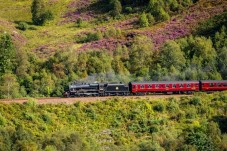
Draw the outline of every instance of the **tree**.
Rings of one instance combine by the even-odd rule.
[[[149,23],[147,17],[145,13],[142,13],[142,14],[139,19],[139,23],[140,27],[148,27]]]
[[[224,47],[227,47],[227,30],[225,26],[223,26],[220,31],[219,33],[218,31],[215,35],[214,41],[216,42],[214,42],[216,49],[220,49]]]
[[[172,66],[178,70],[182,70],[185,66],[186,60],[184,56],[184,52],[182,52],[179,45],[174,41],[167,41],[162,48],[160,56],[161,65],[162,67],[166,67],[168,69],[172,68],[170,67]]]
[[[13,43],[12,40],[11,36],[7,33],[4,33],[0,38],[0,75],[6,73],[8,71],[12,71],[15,67],[15,61],[16,51]]]
[[[136,36],[133,44],[129,52],[129,63],[130,65],[129,69],[130,73],[134,74],[135,76],[140,77],[138,76],[147,77],[149,73],[149,71],[148,73],[152,61],[153,49],[153,44],[152,40],[145,36]]]
[[[150,14],[152,13],[148,13],[147,16],[148,21],[150,26],[154,25],[155,24],[155,20],[153,16],[153,15]]]
[[[223,79],[227,79],[227,47],[223,47],[220,51],[220,53],[219,53],[217,58],[218,62],[218,67]]]
[[[31,5],[32,20],[35,25],[42,25],[48,20],[49,20],[53,19],[53,15],[51,11],[49,10],[46,11],[45,8],[45,4],[43,0],[33,0],[32,7]]]
[[[20,88],[15,75],[14,75],[10,73],[7,73],[3,75],[1,79],[0,90],[0,97],[5,98],[15,98],[20,97],[19,92],[19,88]]]
[[[161,6],[159,10],[158,8],[158,19],[161,21],[165,21],[170,19],[170,17],[168,13],[167,13]]]
[[[114,17],[117,16],[119,16],[121,14],[122,10],[122,6],[120,1],[118,0],[112,0],[110,1],[111,11],[112,9],[111,13]]]
[[[43,13],[45,10],[44,1],[42,0],[33,0],[32,6],[31,7],[32,19],[33,23],[37,25],[41,25],[42,24],[42,20],[41,17]]]

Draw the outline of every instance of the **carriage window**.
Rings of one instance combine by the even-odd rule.
[[[152,88],[152,86],[150,85],[148,85],[148,88]]]
[[[183,88],[183,84],[180,84],[180,88]]]
[[[169,88],[169,84],[166,84],[166,88]]]
[[[190,86],[190,84],[187,84],[188,89]]]
[[[173,88],[176,88],[176,84],[173,84]]]
[[[210,86],[213,87],[215,85],[212,83],[210,83]]]
[[[216,83],[218,84],[216,85],[220,87],[222,85],[220,83]]]
[[[141,85],[141,89],[144,89],[144,85]]]
[[[159,88],[159,85],[157,84],[154,86],[157,88]]]

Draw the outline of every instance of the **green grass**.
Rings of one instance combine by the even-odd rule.
[[[30,28],[31,27],[37,29],[35,30],[31,30],[29,29],[25,31],[18,31],[20,34],[25,36],[26,38],[26,45],[22,46],[24,50],[31,51],[41,46],[46,45],[56,50],[61,44],[69,44],[73,48],[77,48],[78,46],[77,44],[73,44],[74,40],[74,36],[76,33],[81,31],[83,29],[77,29],[73,27],[75,23],[71,23],[63,25],[58,25],[62,20],[62,18],[63,14],[67,11],[67,7],[66,7],[71,0],[66,0],[50,1],[46,2],[47,9],[50,9],[54,14],[54,20],[47,22],[45,26],[36,26],[32,25],[31,14],[30,9],[31,5],[31,1],[29,0],[11,1],[0,0],[0,17],[3,21],[5,20],[6,21],[13,22],[12,27],[17,27],[17,23],[21,21],[26,22],[28,22]],[[12,33],[15,29],[11,29],[0,23],[0,30],[4,31],[8,31]]]
[[[13,0],[13,1],[0,0],[0,18],[3,18],[7,20],[12,22],[17,21],[22,21],[31,22],[31,16],[30,9],[31,1],[29,0],[21,0],[17,1]]]

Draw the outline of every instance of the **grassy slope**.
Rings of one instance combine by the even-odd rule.
[[[50,22],[45,26],[39,27],[35,26],[36,30],[19,31],[14,28],[18,25],[14,22],[23,21],[31,23],[31,15],[30,10],[31,0],[8,1],[10,0],[0,0],[0,31],[8,31],[12,34],[15,30],[18,35],[14,36],[15,41],[21,46],[25,49],[29,51],[33,51],[37,54],[42,57],[47,57],[54,53],[56,50],[63,49],[63,50],[79,48],[82,44],[75,44],[75,35],[81,32],[90,30],[90,31],[99,29],[104,30],[112,26],[113,27],[121,28],[121,29],[125,36],[129,33],[144,34],[150,36],[154,39],[155,45],[158,46],[168,39],[174,39],[185,36],[191,33],[193,29],[197,24],[201,20],[207,19],[226,10],[227,5],[225,1],[216,1],[212,3],[207,3],[206,1],[202,0],[197,4],[189,9],[188,11],[171,18],[176,18],[176,20],[172,20],[168,22],[155,25],[155,26],[143,29],[140,29],[134,24],[137,19],[136,14],[131,16],[127,16],[119,21],[113,21],[102,23],[97,26],[94,22],[90,22],[88,27],[80,29],[74,27],[74,22],[76,17],[74,13],[79,9],[74,7],[81,7],[84,11],[79,15],[85,18],[90,17],[93,12],[90,15],[90,10],[87,11],[86,8],[90,1],[85,2],[77,0],[46,0],[47,5],[48,9],[50,9],[54,12],[55,18],[54,20]],[[102,39],[102,40],[85,44],[85,48],[94,48],[95,45],[106,49],[105,45],[110,45],[117,40]],[[68,13],[69,11],[69,16],[67,19],[62,17]],[[196,13],[197,17],[190,19],[191,15],[195,15]],[[8,25],[2,22],[9,22],[11,28],[8,27]],[[123,36],[121,41],[127,42]],[[210,10],[217,10],[215,13]],[[21,41],[24,45],[20,45]],[[86,5],[84,10],[83,5]],[[187,18],[189,15],[189,19]]]
[[[174,98],[153,100],[143,100],[139,98],[132,100],[116,98],[103,102],[89,103],[77,103],[73,105],[60,104],[38,105],[34,104],[32,101],[25,105],[13,104],[9,104],[7,105],[0,103],[0,109],[1,127],[15,128],[16,125],[21,125],[25,127],[25,129],[31,131],[34,136],[44,138],[45,135],[49,136],[53,133],[60,131],[76,131],[88,138],[93,138],[97,140],[102,147],[114,145],[120,146],[137,144],[143,141],[149,140],[153,137],[154,141],[166,147],[167,142],[176,144],[180,141],[178,137],[184,134],[184,129],[195,128],[202,128],[206,127],[207,122],[215,121],[215,117],[221,116],[226,117],[227,115],[226,109],[227,98],[226,93],[218,93],[214,94],[200,94],[191,98],[189,97],[183,97],[178,100]],[[152,135],[149,130],[153,127],[157,127],[159,130]],[[163,107],[163,110],[153,108],[161,103]],[[220,124],[221,131],[223,127]]]

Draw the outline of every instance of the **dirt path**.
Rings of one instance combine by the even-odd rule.
[[[68,98],[38,98],[36,99],[38,104],[56,104],[61,103],[68,104],[72,104],[79,101],[82,102],[86,102],[86,103],[98,101],[104,101],[111,98],[118,98],[123,97],[121,96],[115,96],[111,97],[92,97]],[[122,98],[135,99],[139,99],[137,98],[146,99],[151,99],[168,98],[172,98],[170,97],[178,98],[186,96],[191,96],[189,95],[150,95],[146,96],[123,96],[124,97]],[[0,100],[0,102],[6,103],[7,104],[14,103],[18,103],[22,104],[28,101],[28,99],[3,99],[5,100]]]

